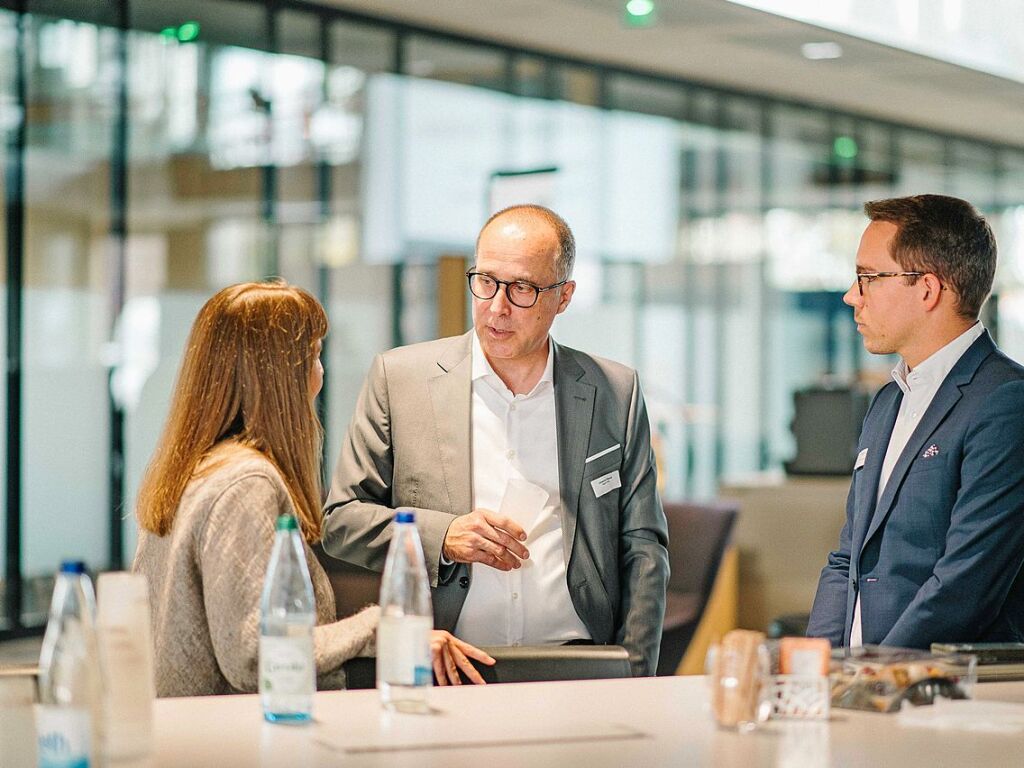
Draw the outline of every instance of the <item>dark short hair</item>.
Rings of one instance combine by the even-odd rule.
[[[958,314],[976,320],[993,284],[996,265],[997,249],[994,234],[983,216],[967,201],[942,195],[924,194],[869,202],[864,205],[864,212],[873,221],[890,222],[898,228],[891,245],[891,256],[903,270],[933,273],[956,295]]]
[[[575,259],[575,238],[570,228],[564,219],[552,210],[543,206],[534,204],[517,204],[500,210],[492,215],[481,229],[477,239],[478,249],[480,237],[492,222],[507,215],[522,215],[526,217],[533,216],[541,219],[551,226],[556,235],[558,246],[555,263],[556,276],[559,281],[567,280],[571,277]]]

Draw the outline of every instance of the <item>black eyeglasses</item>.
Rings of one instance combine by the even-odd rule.
[[[869,272],[857,273],[856,278],[859,293],[862,297],[864,294],[864,283],[870,284],[874,280],[878,278],[894,277],[899,276],[909,276],[913,277],[922,276],[927,273],[912,271],[907,272]]]
[[[500,280],[488,274],[471,270],[466,273],[470,291],[476,298],[483,300],[490,300],[496,296],[500,287],[504,285],[506,296],[510,303],[520,308],[529,308],[535,305],[541,293],[557,288],[566,284],[568,279],[562,281],[546,287],[540,287],[529,282],[520,280],[510,281]]]

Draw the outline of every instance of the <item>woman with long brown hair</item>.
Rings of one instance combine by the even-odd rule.
[[[221,290],[203,306],[192,328],[166,425],[139,492],[137,514],[141,530],[133,569],[147,576],[152,601],[158,696],[177,696],[256,691],[260,596],[273,542],[276,516],[288,512],[298,517],[316,600],[318,622],[313,635],[319,688],[344,687],[343,661],[371,650],[380,609],[372,606],[338,622],[331,583],[309,546],[319,541],[322,525],[320,467],[323,434],[313,403],[322,385],[323,371],[319,356],[328,323],[323,308],[307,291],[279,282],[237,284]],[[439,659],[451,657],[473,681],[483,682],[466,657],[493,663],[488,655],[444,632],[433,632],[434,669],[445,669]]]

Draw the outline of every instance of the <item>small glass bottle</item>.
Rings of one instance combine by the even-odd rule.
[[[274,545],[265,580],[261,603],[261,630],[259,646],[259,691],[264,717],[267,721],[300,723],[311,720],[314,694],[316,689],[316,674],[313,643],[313,631],[316,621],[315,597],[296,518],[292,515],[282,515],[277,519]]]
[[[56,580],[40,657],[39,688],[39,704],[36,711],[38,746],[38,765],[42,768],[85,768],[96,765],[101,746],[101,675],[95,628],[95,599],[91,582],[81,561],[63,561]]]
[[[377,684],[383,705],[392,711],[421,713],[430,712],[427,695],[432,683],[430,637],[433,621],[429,584],[422,547],[416,526],[414,511],[400,508],[396,513],[393,533],[382,579],[380,599],[381,616],[377,634]]]

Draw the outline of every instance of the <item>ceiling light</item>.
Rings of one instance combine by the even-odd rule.
[[[179,26],[177,32],[177,37],[180,42],[190,42],[194,41],[199,37],[200,31],[200,23],[193,21],[187,21]]]
[[[833,153],[837,158],[845,160],[852,160],[856,158],[859,152],[858,144],[854,138],[847,136],[840,136],[835,138],[833,145]]]
[[[655,3],[651,0],[627,0],[625,6],[626,22],[633,26],[646,26],[652,24],[654,20]]]
[[[806,58],[812,60],[819,60],[836,59],[841,57],[843,53],[842,47],[838,43],[832,42],[814,42],[812,43],[806,43],[801,46],[802,55]]]
[[[168,27],[161,29],[160,35],[169,40],[176,40],[183,43],[192,42],[198,39],[200,32],[200,24],[195,21],[187,21],[177,27]]]

